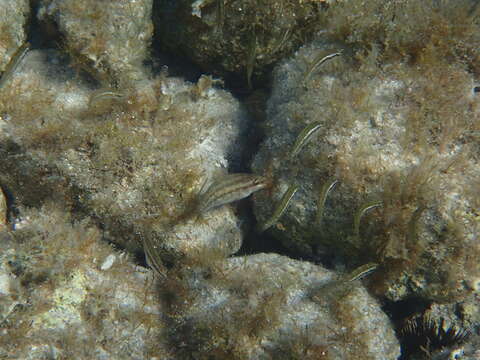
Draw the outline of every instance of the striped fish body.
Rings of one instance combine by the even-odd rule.
[[[253,193],[266,187],[268,183],[264,177],[252,174],[240,173],[235,174],[228,174],[218,179],[214,180],[212,184],[203,192],[199,196],[198,205],[197,209],[200,213],[204,213],[221,206],[247,197]]]
[[[296,156],[315,133],[320,129],[322,124],[317,122],[311,124],[304,128],[298,136],[293,146],[290,156],[292,158]]]

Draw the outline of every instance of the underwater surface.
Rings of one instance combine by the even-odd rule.
[[[0,0],[0,359],[377,359],[381,360],[452,359],[480,359],[480,97],[479,0],[380,1],[316,0]]]

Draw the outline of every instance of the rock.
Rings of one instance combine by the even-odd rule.
[[[225,256],[231,255],[239,250],[242,243],[242,239],[238,221],[230,208],[226,207],[203,215],[201,219],[188,219],[179,223],[169,230],[159,235],[160,240],[158,246],[161,256],[171,261],[180,259],[186,256],[192,258],[196,258],[200,252],[214,250]]]
[[[146,75],[142,67],[142,62],[148,57],[148,48],[153,32],[153,25],[151,21],[152,0],[111,0],[99,2],[95,0],[67,0],[41,0],[38,12],[38,17],[41,21],[58,28],[64,40],[64,48],[77,62],[79,69],[86,70],[90,73],[105,86],[115,84],[125,87],[133,81],[145,79]]]
[[[0,30],[0,72],[4,72],[6,70],[7,66],[17,50],[26,40],[26,25],[30,13],[29,2],[26,0],[11,1],[7,0],[0,0],[0,24],[2,24]]]
[[[20,209],[22,226],[14,226],[15,231],[1,231],[0,276],[2,335],[0,339],[0,355],[28,359],[49,356],[55,358],[116,359],[127,351],[129,356],[141,359],[183,359],[187,354],[199,359],[230,354],[242,359],[289,358],[302,355],[304,359],[316,358],[355,359],[396,359],[399,355],[399,346],[390,323],[378,304],[358,282],[344,283],[339,276],[318,266],[273,254],[263,254],[225,259],[224,255],[205,252],[170,270],[169,277],[155,284],[150,272],[132,264],[131,257],[115,250],[101,240],[100,232],[86,219],[78,223],[55,204],[49,204],[40,209]]]
[[[207,262],[200,268],[188,267],[182,271],[183,276],[167,281],[166,287],[179,302],[174,301],[169,307],[175,311],[170,314],[179,326],[174,339],[179,343],[184,344],[179,355],[190,354],[199,359],[216,358],[261,359],[290,359],[294,358],[311,359],[397,359],[400,354],[399,346],[388,318],[381,310],[378,304],[359,283],[343,284],[334,273],[315,265],[274,254],[259,254]]]
[[[475,74],[466,69],[462,62],[445,62],[444,52],[448,49],[425,46],[415,60],[398,62],[388,48],[383,54],[368,50],[360,40],[352,44],[328,42],[329,36],[325,36],[298,51],[295,56],[274,70],[273,92],[267,107],[266,139],[254,161],[254,171],[272,179],[274,188],[255,197],[255,212],[261,224],[266,222],[278,205],[282,196],[290,185],[298,185],[299,189],[277,223],[269,231],[287,247],[305,256],[330,258],[351,267],[368,262],[381,263],[383,268],[373,276],[376,280],[375,291],[394,300],[414,295],[441,301],[453,302],[467,296],[473,289],[480,273],[480,266],[476,260],[480,254],[478,208],[479,155],[473,131],[478,131],[480,110],[477,95],[473,90]],[[411,50],[408,45],[417,41],[417,33],[398,34],[390,29],[386,29],[388,40],[393,43],[402,35],[406,53]],[[318,124],[317,130],[298,153],[294,154],[294,145],[305,128]],[[447,24],[455,24],[459,19],[441,11],[438,16]],[[343,54],[318,65],[323,57],[339,51]],[[429,28],[420,23],[419,34],[428,34]]]
[[[170,78],[164,72],[154,79],[137,81],[134,87],[113,90],[108,88],[92,89],[91,85],[76,78],[74,72],[56,51],[32,50],[26,56],[8,87],[4,88],[0,108],[6,120],[1,133],[2,171],[1,180],[20,204],[38,207],[47,199],[63,202],[67,207],[75,206],[78,216],[94,216],[105,231],[104,235],[112,241],[132,251],[140,251],[143,237],[149,236],[158,243],[168,228],[187,219],[202,187],[206,181],[227,172],[230,160],[235,162],[241,149],[241,134],[245,125],[246,117],[238,102],[226,91],[202,84],[201,88],[177,78]],[[237,235],[228,253],[238,250],[240,232],[234,213],[225,206],[208,215],[208,224],[194,234],[200,239],[190,239],[190,248],[196,241],[203,246],[210,238],[215,244],[225,231]]]
[[[0,230],[2,230],[6,228],[7,224],[7,203],[6,198],[0,186]]]
[[[245,83],[251,83],[252,74],[260,74],[265,72],[267,66],[273,64],[287,54],[292,53],[302,42],[304,37],[309,36],[318,28],[318,15],[322,7],[319,1],[311,0],[306,1],[290,0],[273,0],[260,2],[248,0],[234,1],[183,0],[175,2],[159,1],[154,19],[162,45],[178,54],[185,54],[205,71],[220,74],[235,73],[243,78]]]
[[[0,357],[21,359],[62,358],[93,359],[121,359],[128,351],[129,357],[139,359],[165,359],[171,356],[166,339],[162,334],[165,328],[151,272],[132,265],[130,257],[113,249],[101,239],[99,230],[85,222],[72,222],[72,218],[51,204],[39,210],[22,209],[22,214],[27,220],[21,229],[10,232],[2,231],[0,244],[0,317],[2,325],[2,335],[0,339]],[[118,260],[109,268],[101,270],[101,260],[113,256]],[[9,279],[9,292],[5,291],[4,280]]]

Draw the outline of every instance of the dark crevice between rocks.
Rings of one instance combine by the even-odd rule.
[[[419,313],[423,313],[431,304],[431,302],[421,298],[417,297],[411,297],[404,300],[396,301],[385,300],[382,307],[384,312],[388,315],[394,324],[397,329],[402,326],[401,322],[405,319]]]
[[[170,54],[163,49],[157,41],[153,41],[150,51],[150,58],[144,64],[152,69],[153,74],[158,74],[166,69],[168,76],[179,77],[189,82],[196,83],[199,77],[204,74],[198,66],[197,66],[187,58]]]
[[[187,57],[180,54],[172,54],[157,40],[153,40],[151,51],[152,56],[147,65],[151,66],[154,74],[166,69],[169,76],[177,76],[193,83],[197,82],[200,76],[207,75],[224,80],[224,89],[228,91],[242,103],[248,115],[248,123],[241,136],[242,152],[238,152],[238,147],[232,148],[232,153],[229,157],[229,173],[251,172],[251,163],[265,137],[263,125],[266,120],[266,104],[271,91],[271,85],[270,68],[262,78],[257,77],[253,78],[251,90],[246,84],[246,77],[241,75],[229,74],[223,76],[207,73],[191,61]],[[251,198],[237,203],[237,212],[244,235],[244,239],[241,249],[233,256],[249,255],[264,252],[273,252],[289,256],[293,255],[275,239],[267,233],[260,234],[255,231],[256,223]],[[159,35],[155,35],[153,39],[159,39]],[[153,14],[157,13],[154,8]]]
[[[92,71],[88,70],[88,64],[81,64],[78,60],[74,62],[73,58],[77,55],[71,52],[65,42],[64,36],[60,31],[57,23],[50,19],[48,20],[40,20],[38,17],[39,6],[41,5],[39,0],[30,0],[29,3],[31,12],[27,26],[27,41],[30,45],[30,50],[41,49],[51,49],[59,51],[61,60],[76,71],[77,75],[80,79],[88,84],[98,86],[99,82],[94,76]]]
[[[27,39],[30,44],[30,49],[47,48],[52,48],[52,46],[55,42],[55,38],[59,36],[58,29],[51,29],[51,31],[47,31],[47,29],[41,25],[37,17],[38,11],[40,5],[38,0],[29,0],[30,9],[31,13],[30,14],[29,21],[26,27]]]
[[[41,4],[39,0],[29,0],[30,10],[31,11],[29,21],[27,25],[27,40],[30,44],[30,49],[54,49],[64,53],[62,43],[63,45],[63,37],[56,23],[52,21],[43,21],[39,20],[38,15],[39,8]]]
[[[253,205],[251,201],[244,201],[239,207],[243,219],[242,227],[244,234],[242,245],[239,251],[233,256],[238,256],[251,255],[261,253],[275,253],[295,258],[292,253],[277,240],[267,232],[259,233],[257,230],[257,222],[253,212]]]

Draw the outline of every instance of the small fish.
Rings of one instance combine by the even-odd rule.
[[[305,86],[308,82],[312,74],[325,62],[333,58],[342,54],[341,50],[340,52],[333,53],[325,56],[320,56],[320,55],[315,58],[309,66],[304,77],[303,83]]]
[[[116,92],[109,89],[101,89],[93,92],[90,97],[88,105],[90,109],[107,110],[109,106],[113,105],[115,103],[121,102],[126,97],[122,93]]]
[[[282,37],[279,37],[273,48],[273,49],[271,52],[271,54],[275,54],[280,50],[282,50],[284,46],[289,39],[290,38],[292,29],[291,28],[287,28],[284,32]]]
[[[0,89],[4,86],[6,82],[10,79],[27,53],[30,48],[30,43],[26,42],[21,46],[20,46],[12,57],[5,70],[0,80]]]
[[[355,215],[354,220],[354,234],[359,240],[360,236],[360,226],[361,220],[365,213],[370,210],[377,207],[382,206],[382,202],[374,201],[376,202],[370,202],[365,204],[358,209]]]
[[[248,44],[247,51],[246,68],[247,84],[250,90],[251,88],[252,90],[252,85],[251,81],[255,64],[257,52],[257,40],[256,35],[254,31],[252,31],[250,40]]]
[[[204,213],[221,206],[247,197],[253,193],[266,187],[267,183],[266,179],[262,176],[244,173],[237,173],[235,174],[228,174],[214,181],[205,191],[201,191],[198,201],[197,210],[200,213]]]
[[[322,187],[318,198],[317,205],[316,223],[320,226],[322,221],[324,210],[326,199],[329,193],[338,182],[338,180],[334,179],[335,180],[330,180],[325,183]]]
[[[337,300],[345,296],[355,288],[355,281],[362,279],[370,274],[377,269],[379,265],[375,263],[368,263],[358,267],[349,273],[345,274],[341,276],[336,280],[334,280],[314,290],[312,294],[312,300],[318,302],[322,302],[326,300],[330,299],[330,302],[333,299]]]
[[[291,185],[284,194],[281,199],[272,216],[264,223],[259,226],[258,231],[262,232],[266,230],[275,224],[281,217],[287,208],[293,197],[298,190],[299,189],[298,185]]]
[[[379,265],[376,263],[368,263],[358,267],[351,272],[346,275],[344,279],[344,281],[351,282],[361,279],[365,277],[370,274],[377,269]]]
[[[225,16],[225,7],[224,0],[217,0],[216,7],[216,16],[215,33],[217,34],[221,34],[223,28]]]
[[[320,128],[321,124],[317,122],[315,122],[305,127],[298,136],[293,146],[290,156],[292,158],[296,156],[300,151],[303,147],[310,139]]]

